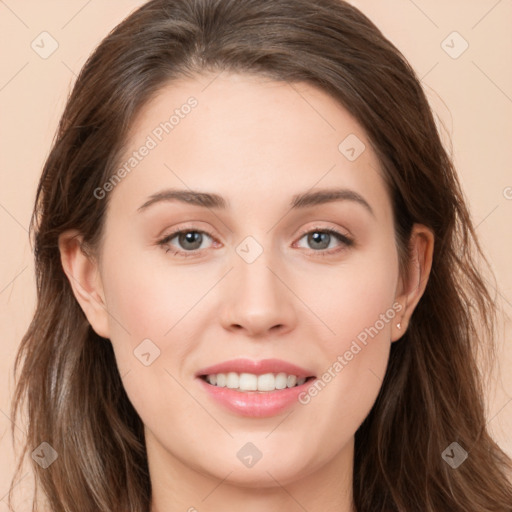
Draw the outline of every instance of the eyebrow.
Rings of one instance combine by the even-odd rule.
[[[229,202],[222,196],[214,193],[210,193],[192,190],[167,189],[151,195],[146,202],[139,207],[138,211],[145,210],[155,203],[163,202],[178,201],[189,204],[209,208],[225,210],[229,208]],[[300,209],[337,201],[351,201],[361,205],[375,218],[375,214],[369,203],[358,193],[352,190],[343,188],[330,188],[306,192],[299,194],[293,196],[289,206],[292,209]]]

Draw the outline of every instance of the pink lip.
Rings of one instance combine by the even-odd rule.
[[[255,391],[243,392],[225,387],[218,387],[210,384],[204,380],[198,377],[196,379],[205,391],[216,401],[229,410],[243,416],[264,418],[276,415],[282,412],[294,404],[298,403],[299,394],[305,392],[308,387],[318,379],[310,379],[300,386],[267,392],[261,392]]]
[[[314,376],[314,372],[300,367],[282,360],[276,359],[266,359],[258,361],[254,361],[247,359],[237,359],[228,361],[201,369],[196,373],[196,377],[212,374],[235,372],[236,373],[251,373],[256,375],[260,375],[268,373],[279,373],[281,372],[297,376],[297,378]]]
[[[298,396],[308,388],[316,379],[310,379],[300,386],[267,392],[251,391],[243,392],[225,387],[218,387],[210,384],[200,377],[205,375],[231,372],[242,373],[249,373],[260,375],[267,373],[278,373],[282,372],[304,378],[314,376],[313,372],[278,359],[269,359],[258,361],[252,361],[245,358],[228,361],[199,370],[196,374],[196,379],[205,391],[215,400],[227,409],[242,416],[263,418],[276,415],[298,402]]]

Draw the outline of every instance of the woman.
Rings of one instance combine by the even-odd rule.
[[[376,511],[510,511],[512,507],[510,461],[487,433],[476,354],[481,347],[480,326],[492,347],[496,307],[475,263],[481,252],[454,168],[441,143],[428,103],[415,74],[398,51],[360,11],[339,0],[151,0],[127,18],[99,45],[82,70],[69,99],[39,185],[32,224],[35,240],[38,304],[34,319],[22,342],[16,364],[19,374],[13,412],[26,400],[29,408],[28,443],[37,479],[53,511],[297,510]]]

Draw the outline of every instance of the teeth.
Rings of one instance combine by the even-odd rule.
[[[289,375],[283,372],[275,374],[269,373],[261,375],[257,375],[248,373],[243,373],[239,374],[235,372],[213,374],[206,376],[206,381],[211,384],[220,387],[226,387],[231,389],[235,389],[239,391],[261,391],[261,392],[278,390],[302,385],[307,379],[303,377],[299,378],[294,375]]]
[[[229,389],[234,389],[238,388],[239,384],[239,375],[233,372],[231,372],[227,374],[226,381],[226,387],[231,388]]]
[[[253,374],[244,373],[239,376],[238,380],[238,384],[237,388],[248,391],[254,391],[258,390],[258,377]],[[237,377],[239,375],[235,374]]]
[[[287,380],[287,387],[294,387],[297,383],[297,377],[294,375],[288,375]]]

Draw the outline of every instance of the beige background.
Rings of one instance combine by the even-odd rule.
[[[496,389],[488,395],[489,428],[500,445],[512,456],[512,323],[509,318],[512,308],[512,276],[510,269],[512,202],[512,30],[512,1],[505,0],[352,0],[354,4],[370,17],[404,54],[421,78],[432,106],[444,124],[453,142],[453,154],[478,233],[500,285],[499,295],[504,314],[499,327],[502,379],[496,379]],[[12,365],[17,347],[30,321],[35,302],[33,258],[27,232],[37,182],[67,95],[76,75],[92,50],[115,25],[143,1],[137,0],[70,0],[66,1],[0,0],[0,39],[2,62],[0,69],[0,173],[0,232],[1,248],[0,287],[0,446],[2,463],[0,467],[0,512],[7,509],[5,496],[12,473],[13,457],[11,445],[9,412],[12,389]],[[31,48],[32,41],[40,53],[51,50],[52,40],[43,31],[47,31],[58,44],[56,51],[45,59]],[[18,488],[29,490],[32,482],[26,470]],[[465,52],[453,59],[465,46],[465,40],[469,46]],[[23,438],[23,423],[15,430]]]

